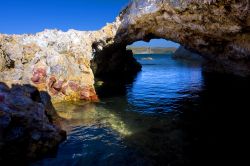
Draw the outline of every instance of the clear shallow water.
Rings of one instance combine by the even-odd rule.
[[[81,165],[88,166],[97,165],[144,165],[212,165],[230,163],[236,161],[238,165],[244,158],[243,150],[245,146],[244,140],[248,124],[246,112],[250,110],[248,103],[248,98],[244,96],[249,94],[249,80],[227,76],[215,75],[204,75],[201,71],[201,66],[199,62],[194,62],[177,60],[173,60],[170,55],[136,55],[136,57],[143,66],[142,71],[134,78],[129,81],[121,81],[115,80],[105,84],[97,90],[101,98],[101,103],[64,103],[55,106],[58,111],[58,115],[63,118],[62,124],[68,132],[68,137],[66,141],[60,145],[57,155],[49,157],[31,165],[58,165],[63,166],[72,165],[76,166]]]

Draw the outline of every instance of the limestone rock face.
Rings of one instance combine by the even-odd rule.
[[[15,163],[15,162],[32,160],[42,156],[54,149],[58,146],[60,142],[64,140],[66,136],[65,132],[60,129],[59,126],[54,125],[52,119],[51,121],[51,116],[54,116],[53,107],[51,107],[49,98],[47,97],[46,92],[40,95],[36,88],[29,85],[22,86],[14,85],[11,89],[4,84],[0,83],[0,162],[4,163],[7,161],[9,165],[17,165],[15,164],[22,165],[22,163]]]
[[[98,100],[93,86],[94,82],[94,77],[90,65],[90,61],[92,57],[92,47],[88,40],[91,40],[91,32],[81,32],[72,30],[67,32],[64,32],[56,30],[46,30],[46,31],[33,35],[15,35],[11,36],[3,35],[0,36],[0,81],[9,84],[17,83],[20,84],[30,84],[36,87],[41,91],[47,91],[52,97],[53,102],[58,102],[68,100],[76,100],[80,99],[91,100]]]
[[[177,42],[189,49],[199,53],[211,64],[209,69],[242,76],[250,76],[250,10],[250,4],[249,0],[243,0],[239,1],[233,0],[134,0],[123,10],[113,23],[107,25],[99,31],[89,31],[89,32],[70,30],[66,32],[55,30],[49,30],[33,35],[0,35],[0,81],[9,84],[17,83],[22,84],[30,84],[36,87],[40,90],[47,91],[52,97],[53,102],[58,102],[68,100],[97,100],[97,96],[94,88],[94,74],[97,76],[123,75],[137,72],[142,68],[126,49],[127,45],[140,40],[148,41],[155,38],[161,38]]]

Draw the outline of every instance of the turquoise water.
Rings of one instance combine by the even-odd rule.
[[[116,80],[104,83],[102,87],[98,88],[98,93],[101,99],[100,103],[69,103],[59,104],[55,106],[59,114],[63,119],[62,124],[68,132],[68,137],[66,141],[61,144],[56,155],[48,157],[31,165],[55,165],[66,166],[70,165],[99,166],[108,165],[120,166],[141,165],[145,166],[150,165],[209,165],[231,163],[234,158],[238,162],[237,154],[240,154],[242,146],[245,130],[247,124],[245,112],[249,109],[247,98],[242,97],[249,92],[249,81],[241,78],[233,78],[228,76],[212,75],[202,74],[201,63],[181,60],[173,60],[170,53],[165,55],[134,55],[143,66],[142,71],[130,80]]]

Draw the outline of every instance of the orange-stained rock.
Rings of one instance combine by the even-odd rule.
[[[97,96],[95,91],[93,87],[88,87],[84,86],[86,87],[82,87],[80,93],[80,99],[83,100],[94,101],[98,101],[98,96]]]
[[[77,92],[79,89],[80,88],[78,84],[74,82],[70,81],[69,84],[68,84],[72,91],[73,91]]]
[[[57,81],[53,86],[54,89],[58,91],[60,91],[62,88],[64,82],[62,81]]]
[[[35,70],[34,68],[33,75],[31,78],[31,80],[34,82],[32,83],[38,84],[47,82],[46,81],[46,70],[43,68],[36,68]]]
[[[48,85],[51,89],[56,81],[56,78],[53,76],[49,78],[49,81]]]

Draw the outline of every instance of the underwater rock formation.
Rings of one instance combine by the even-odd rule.
[[[115,22],[108,24],[99,31],[87,31],[89,32],[71,30],[64,32],[56,30],[49,30],[33,35],[0,35],[0,80],[9,84],[17,83],[22,84],[30,84],[36,87],[40,90],[47,91],[52,97],[52,101],[56,102],[81,99],[86,100],[98,100],[94,87],[94,75],[100,77],[115,75],[121,76],[134,73],[140,70],[141,66],[135,60],[129,51],[126,51],[126,46],[140,40],[148,41],[151,39],[161,38],[177,42],[189,49],[201,54],[208,61],[206,69],[210,71],[218,71],[243,76],[250,76],[250,27],[249,0],[179,0],[134,0],[120,13]]]
[[[20,85],[15,85],[11,88],[0,82],[0,162],[4,164],[7,160],[8,165],[16,164],[21,165],[23,164],[18,162],[25,162],[29,160],[33,160],[38,158],[57,148],[60,142],[66,138],[66,133],[62,130],[61,130],[59,125],[54,125],[56,124],[55,113],[49,97],[46,92],[39,93],[36,88],[29,85],[19,86]]]

